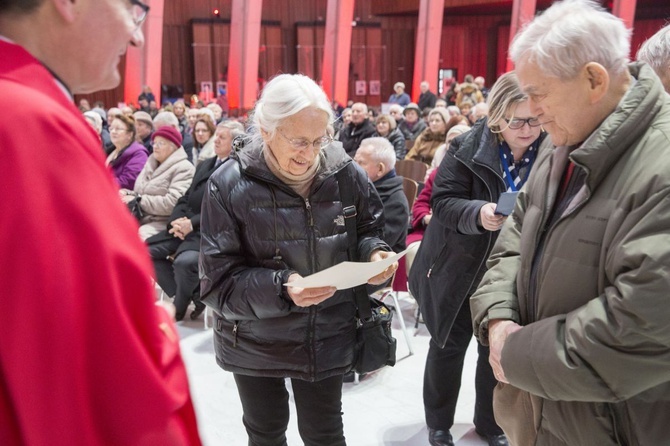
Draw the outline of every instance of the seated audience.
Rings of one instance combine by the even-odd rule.
[[[372,136],[375,132],[375,126],[370,121],[368,117],[368,108],[366,104],[358,102],[353,104],[351,108],[352,112],[351,121],[348,126],[344,127],[340,133],[339,138],[346,153],[353,158],[362,140]]]
[[[137,178],[132,190],[125,188],[120,190],[121,198],[126,204],[136,197],[144,216],[140,219],[139,237],[144,240],[163,229],[177,201],[185,192],[191,183],[195,169],[187,159],[185,151],[181,146],[182,138],[178,130],[170,126],[165,126],[153,133],[154,151],[149,157],[144,167]]]
[[[404,108],[403,113],[404,118],[399,127],[405,138],[407,140],[415,141],[418,136],[422,133],[427,126],[426,122],[421,117],[421,111],[416,103],[411,103]]]
[[[179,122],[179,120],[173,112],[166,111],[162,111],[155,116],[153,122],[156,130],[164,126],[170,126],[180,131],[181,134],[181,128]],[[188,134],[184,135],[182,133],[182,146],[186,152],[187,158],[192,163],[193,139],[192,135]]]
[[[153,119],[151,115],[147,112],[143,111],[138,111],[133,114],[135,119],[136,135],[136,140],[146,147],[149,153],[153,152],[152,141],[151,135],[154,129]]]
[[[429,116],[429,127],[424,130],[416,140],[411,150],[407,153],[406,158],[415,160],[430,164],[438,147],[443,144],[446,138],[447,131],[459,121],[459,117],[450,117],[446,108],[437,108],[432,110]]]
[[[111,123],[109,128],[111,141],[114,145],[114,149],[109,155],[106,160],[106,164],[110,167],[120,187],[131,190],[134,188],[135,182],[137,177],[143,168],[149,156],[147,149],[141,144],[135,141],[136,130],[135,129],[135,121],[132,115],[119,114]]]
[[[404,159],[406,152],[405,139],[403,134],[397,127],[395,119],[389,115],[383,114],[376,118],[376,131],[372,136],[380,136],[386,138],[393,145],[397,160],[401,160]]]
[[[102,119],[99,114],[93,111],[87,111],[83,113],[83,114],[87,122],[96,133],[100,140],[100,144],[103,150],[105,149],[104,144],[101,133],[102,133],[103,125]]]
[[[366,172],[376,189],[383,204],[383,212],[385,224],[383,240],[396,252],[400,252],[405,249],[405,242],[409,220],[409,206],[403,188],[403,177],[397,176],[394,168],[396,160],[395,153],[393,146],[387,139],[380,137],[372,137],[362,141],[354,159]]]
[[[460,90],[456,98],[456,105],[462,110],[461,106],[464,100],[468,99],[472,106],[478,103],[486,101],[482,93],[474,82],[474,78],[471,74],[467,74],[464,79],[464,82],[460,86]]]
[[[437,169],[437,168],[444,158],[449,148],[451,141],[456,137],[470,130],[472,127],[465,125],[461,124],[457,124],[450,128],[446,134],[445,143],[438,147],[431,162],[431,166],[428,170],[426,174],[426,182],[433,170]]]
[[[236,136],[245,134],[241,123],[226,121],[217,126],[215,133],[215,156],[200,163],[196,169],[191,185],[186,192],[177,202],[168,220],[167,228],[146,240],[156,271],[156,280],[167,295],[174,296],[174,304],[176,308],[176,320],[183,320],[191,300],[196,305],[189,317],[196,320],[206,307],[199,300],[198,262],[200,247],[200,220],[201,204],[209,177],[230,154],[232,147],[232,141]]]
[[[194,128],[193,164],[196,166],[201,162],[207,159],[211,158],[215,155],[214,148],[214,141],[215,125],[212,119],[205,117],[201,117],[196,120]]]

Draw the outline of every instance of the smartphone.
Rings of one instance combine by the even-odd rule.
[[[518,192],[505,192],[500,195],[496,207],[494,214],[498,215],[502,215],[507,216],[511,214],[514,209],[515,204]]]

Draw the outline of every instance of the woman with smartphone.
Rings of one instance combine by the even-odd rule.
[[[510,71],[499,78],[488,96],[489,115],[475,124],[471,131],[453,140],[445,158],[440,165],[434,182],[431,203],[433,215],[410,273],[410,289],[418,301],[431,338],[424,376],[424,404],[430,444],[434,446],[454,445],[450,430],[453,425],[465,354],[473,334],[468,298],[473,294],[486,270],[486,260],[507,216],[496,213],[497,201],[504,192],[517,192],[528,179],[544,136],[538,118],[531,113],[528,97],[520,90],[515,73]],[[492,405],[492,396],[496,381],[488,361],[489,349],[478,343],[478,359],[475,379],[476,395],[474,422],[477,433],[491,445],[508,445],[507,440],[494,420]]]

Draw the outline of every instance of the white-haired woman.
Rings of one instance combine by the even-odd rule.
[[[474,292],[486,269],[486,261],[506,217],[495,213],[496,203],[503,192],[519,190],[527,180],[543,138],[539,120],[531,113],[528,97],[521,92],[516,75],[511,71],[500,77],[493,87],[488,98],[490,109],[489,116],[478,121],[470,131],[453,140],[445,158],[439,166],[434,180],[431,201],[432,214],[410,272],[410,288],[420,304],[421,312],[431,336],[424,375],[424,405],[430,445],[453,444],[450,430],[453,425],[465,354],[473,335],[468,299]],[[492,404],[493,390],[497,382],[490,365],[488,347],[478,343],[478,359],[475,379],[476,397],[474,422],[476,431],[493,445],[507,445],[507,440],[494,418]]]
[[[252,139],[211,176],[208,191],[203,200],[201,224],[201,294],[203,302],[214,309],[216,354],[219,365],[234,374],[244,413],[243,420],[252,445],[286,445],[285,433],[289,417],[289,398],[284,378],[291,378],[301,436],[305,444],[344,445],[341,398],[342,378],[352,367],[356,334],[354,293],[352,289],[337,291],[334,286],[306,289],[283,286],[287,283],[347,260],[347,238],[344,225],[337,224],[343,215],[340,193],[335,173],[341,169],[348,171],[355,193],[359,261],[377,261],[392,255],[389,248],[382,240],[381,202],[364,173],[326,132],[333,119],[330,101],[314,81],[302,75],[279,75],[267,84],[255,108],[251,129]],[[378,285],[389,279],[397,267],[397,263],[369,281]]]
[[[393,145],[396,156],[396,160],[400,160],[404,159],[406,152],[405,138],[402,132],[398,129],[396,120],[388,114],[381,114],[376,118],[375,123],[376,132],[372,137],[379,136],[384,137]]]

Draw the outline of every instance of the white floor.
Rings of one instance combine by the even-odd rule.
[[[408,348],[396,314],[394,318],[394,335],[398,341],[398,361],[394,368],[387,367],[376,373],[366,377],[358,384],[344,384],[343,395],[344,429],[349,446],[371,446],[384,445],[423,446],[428,444],[422,401],[422,388],[423,372],[429,337],[424,325],[420,325],[418,330],[414,330],[414,301],[406,295],[401,294],[400,303],[410,334],[414,355],[408,356]],[[181,337],[182,352],[187,366],[201,437],[205,446],[247,446],[247,437],[241,420],[242,414],[241,407],[232,375],[219,368],[215,361],[212,340],[212,329],[204,330],[202,317],[197,321],[180,322],[178,326]],[[458,446],[481,446],[487,444],[474,431],[472,421],[474,406],[474,376],[476,360],[476,349],[473,341],[466,357],[463,382],[456,415],[456,424],[451,431]],[[302,445],[293,415],[287,433],[289,445]],[[387,303],[392,303],[389,295]]]

